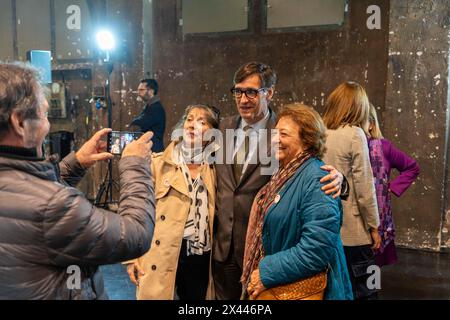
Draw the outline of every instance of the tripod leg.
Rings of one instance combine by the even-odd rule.
[[[105,193],[106,185],[107,180],[108,182],[108,171],[102,183],[100,184],[96,198],[94,202],[95,207],[96,206],[99,206],[104,193]],[[103,208],[105,205],[104,203]]]
[[[113,187],[116,186],[118,191],[119,190],[118,183],[113,180],[112,177],[112,160],[108,160],[111,162],[108,165],[108,167],[107,172],[103,181],[99,188],[99,190],[96,198],[94,203],[96,206],[100,206],[104,208],[108,208],[108,204],[112,204],[113,203],[112,199],[113,193]],[[102,199],[104,199],[103,203]]]
[[[111,191],[111,186],[108,181],[106,188],[106,191],[104,201],[105,199],[103,207],[106,208],[107,208],[108,202],[109,204],[109,199]]]
[[[103,182],[99,187],[97,195],[94,202],[94,205],[97,206],[99,205],[103,194],[105,189],[105,186]]]

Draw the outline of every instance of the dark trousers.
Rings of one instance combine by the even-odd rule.
[[[234,254],[233,246],[231,246],[229,254],[227,260],[223,262],[220,262],[213,260],[213,269],[214,287],[217,300],[239,300],[241,296],[242,290],[242,286],[240,282],[240,278],[242,274],[242,269],[236,258]]]
[[[367,280],[371,274],[367,273],[368,266],[376,265],[376,260],[371,245],[366,245],[362,246],[351,246],[353,247],[344,246],[344,251],[345,253],[347,266],[353,290],[354,300],[374,300],[378,299],[378,290],[374,289],[369,289],[367,285]]]
[[[180,300],[205,300],[208,286],[209,276],[209,270],[210,252],[205,253],[202,255],[193,255],[187,256],[186,240],[183,240],[180,252],[176,277],[176,291],[177,295]]]

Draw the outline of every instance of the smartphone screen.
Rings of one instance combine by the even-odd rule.
[[[112,131],[109,136],[110,136],[108,140],[108,152],[109,152],[115,155],[120,155],[123,151],[127,144],[128,144],[134,140],[138,139],[144,133],[138,132],[130,132],[116,131]]]

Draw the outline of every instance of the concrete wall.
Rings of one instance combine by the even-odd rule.
[[[249,61],[256,60],[268,63],[277,71],[279,79],[273,104],[275,108],[283,104],[294,101],[302,101],[313,106],[322,112],[326,96],[342,81],[351,80],[359,81],[365,85],[373,101],[380,106],[384,106],[385,86],[387,69],[388,19],[389,1],[380,0],[374,1],[363,0],[349,1],[349,8],[344,25],[337,28],[305,28],[280,32],[266,32],[263,27],[264,21],[263,1],[251,1],[250,30],[245,33],[201,35],[187,36],[184,40],[178,23],[179,11],[176,0],[153,1],[154,20],[153,73],[161,84],[161,99],[171,115],[168,120],[168,128],[172,127],[181,116],[185,106],[194,103],[203,103],[215,105],[221,109],[223,117],[235,113],[235,104],[229,92],[234,73],[240,65]],[[366,10],[368,5],[378,4],[382,10],[382,30],[368,30],[366,26]]]
[[[442,247],[450,248],[450,238],[448,232],[450,221],[448,210],[448,113],[448,87],[450,5],[447,0],[425,1],[405,0],[391,0],[389,35],[389,66],[387,82],[386,106],[382,113],[382,118],[384,133],[397,146],[417,159],[421,168],[421,174],[418,180],[402,198],[394,200],[394,215],[397,226],[398,243],[407,247],[436,250]],[[446,226],[441,225],[446,221]]]

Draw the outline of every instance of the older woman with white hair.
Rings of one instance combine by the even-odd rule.
[[[299,104],[293,104],[284,107],[279,114],[279,119],[275,128],[279,131],[272,141],[278,150],[275,155],[280,163],[280,167],[270,180],[258,193],[254,200],[249,220],[245,246],[244,267],[241,279],[243,286],[242,298],[292,300],[345,300],[353,298],[340,235],[342,217],[339,198],[335,199],[320,190],[320,181],[327,173],[320,168],[324,165],[321,159],[325,151],[325,127],[319,114],[310,107]]]

